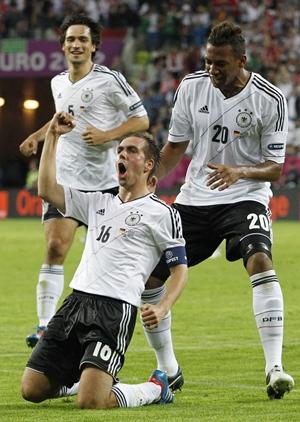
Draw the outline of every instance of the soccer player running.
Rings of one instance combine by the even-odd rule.
[[[226,239],[226,257],[230,262],[242,258],[252,286],[253,296],[253,310],[265,358],[265,370],[268,398],[280,399],[295,386],[293,378],[282,369],[283,324],[284,320],[282,291],[272,261],[272,236],[270,214],[268,205],[271,195],[270,182],[278,179],[284,161],[288,122],[286,101],[281,91],[258,74],[246,70],[245,40],[240,27],[225,21],[215,26],[209,36],[206,49],[206,69],[186,76],[181,83],[175,95],[168,142],[161,151],[161,163],[157,172],[159,179],[174,168],[191,142],[193,153],[184,183],[174,205],[181,215],[189,266],[195,265],[209,257],[222,241]],[[170,326],[163,331],[158,327],[150,331],[146,328],[148,339],[162,364],[168,358],[171,339]],[[149,280],[148,287],[155,288],[159,295],[161,282],[167,279],[169,271],[162,260]]]
[[[138,95],[119,72],[109,70],[107,67],[94,64],[93,59],[100,41],[100,26],[85,15],[70,15],[62,22],[60,42],[68,64],[68,70],[54,77],[51,82],[51,86],[56,110],[68,112],[76,118],[77,124],[73,131],[61,136],[58,143],[56,161],[58,183],[83,191],[97,191],[117,193],[118,183],[115,168],[117,141],[128,133],[146,130],[149,124],[146,112]],[[52,204],[44,202],[43,218],[46,242],[46,251],[44,263],[41,267],[36,291],[37,301],[37,313],[39,321],[37,332],[27,337],[26,341],[29,347],[34,347],[55,312],[58,301],[64,289],[64,261],[71,245],[78,225],[77,219],[65,218]],[[50,122],[28,137],[19,147],[24,155],[29,156],[36,153],[38,142],[43,141]]]
[[[159,161],[159,149],[146,133],[136,133],[124,139],[118,147],[116,167],[120,186],[118,195],[98,192],[84,193],[70,187],[58,184],[56,180],[55,152],[58,136],[74,129],[75,121],[66,113],[55,113],[47,133],[40,163],[38,190],[41,197],[52,204],[66,216],[77,220],[88,226],[86,243],[80,263],[70,284],[73,290],[48,324],[48,328],[35,347],[23,375],[22,384],[22,394],[27,401],[38,402],[59,396],[62,386],[71,386],[80,379],[77,403],[82,408],[134,407],[154,403],[168,403],[174,400],[168,384],[167,374],[156,369],[147,382],[135,385],[129,385],[117,382],[116,377],[123,365],[125,353],[132,336],[140,300],[145,283],[163,254],[170,270],[171,277],[165,294],[157,305],[145,304],[141,306],[141,316],[144,324],[150,329],[156,327],[180,295],[186,283],[187,277],[186,253],[179,213],[164,203],[154,194],[149,192],[148,184],[154,173]]]

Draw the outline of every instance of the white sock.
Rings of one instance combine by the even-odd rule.
[[[74,383],[72,387],[62,386],[59,390],[56,397],[67,397],[75,395],[77,395],[79,388],[79,382],[75,383]]]
[[[37,300],[37,312],[40,326],[46,326],[56,311],[56,307],[59,299],[63,291],[64,287],[64,270],[62,265],[53,265],[43,264],[40,270],[39,279],[36,290]]]
[[[120,383],[115,384],[112,388],[117,400],[119,407],[136,407],[154,403],[160,399],[161,393],[161,387],[153,382],[144,382],[146,383],[137,384],[133,385]]]
[[[262,273],[256,274],[250,277],[253,287],[253,309],[257,326],[259,333],[264,353],[266,364],[265,370],[267,374],[275,365],[282,366],[283,323],[283,298],[281,288],[274,270],[270,270]]]
[[[144,325],[144,331],[149,344],[155,351],[157,362],[157,369],[166,372],[168,376],[174,376],[177,372],[179,367],[173,348],[171,329],[171,312],[168,313],[156,328],[149,330]],[[155,289],[145,290],[142,295],[142,303],[157,304],[165,291],[165,286],[163,286]]]

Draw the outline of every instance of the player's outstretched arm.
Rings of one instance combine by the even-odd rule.
[[[147,116],[143,116],[139,117],[132,117],[117,127],[107,131],[103,131],[92,126],[88,126],[85,130],[82,135],[84,141],[89,145],[101,145],[107,142],[115,140],[119,140],[125,136],[132,133],[144,131],[148,129],[149,125],[149,120]]]
[[[60,135],[69,132],[74,128],[75,124],[73,117],[66,113],[62,112],[55,114],[49,125],[46,135],[39,168],[38,191],[39,196],[63,212],[65,212],[65,200],[63,187],[56,182],[56,167],[55,158],[57,141]]]
[[[175,303],[181,294],[187,282],[187,265],[183,264],[179,264],[170,268],[170,278],[164,295],[158,304],[143,304],[141,307],[141,315],[143,323],[148,329],[155,328]]]
[[[38,130],[30,135],[19,145],[19,149],[22,154],[27,157],[34,155],[37,153],[38,143],[44,141],[46,134],[50,124],[50,121],[43,126]]]

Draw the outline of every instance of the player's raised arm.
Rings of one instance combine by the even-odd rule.
[[[59,209],[63,212],[65,211],[65,200],[63,187],[56,182],[56,165],[55,160],[56,146],[59,136],[70,131],[75,127],[75,123],[72,117],[66,113],[61,112],[55,114],[49,125],[46,135],[39,168],[38,191],[39,196]]]
[[[38,143],[44,141],[46,134],[50,124],[50,121],[43,126],[35,132],[30,135],[20,144],[19,149],[22,154],[27,157],[34,155],[37,153]]]

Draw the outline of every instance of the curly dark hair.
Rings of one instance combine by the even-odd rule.
[[[216,47],[221,47],[226,45],[230,45],[234,53],[238,58],[242,55],[245,55],[246,49],[246,42],[242,32],[241,28],[233,23],[228,21],[223,21],[212,28],[212,30],[208,38],[207,43],[208,43]]]
[[[92,43],[97,49],[101,41],[101,32],[102,28],[100,23],[94,21],[87,16],[83,14],[73,14],[66,16],[60,27],[60,42],[62,46],[65,41],[66,32],[69,27],[73,25],[83,25],[87,26],[90,30],[91,37]],[[92,58],[94,58],[96,52],[92,52]]]

